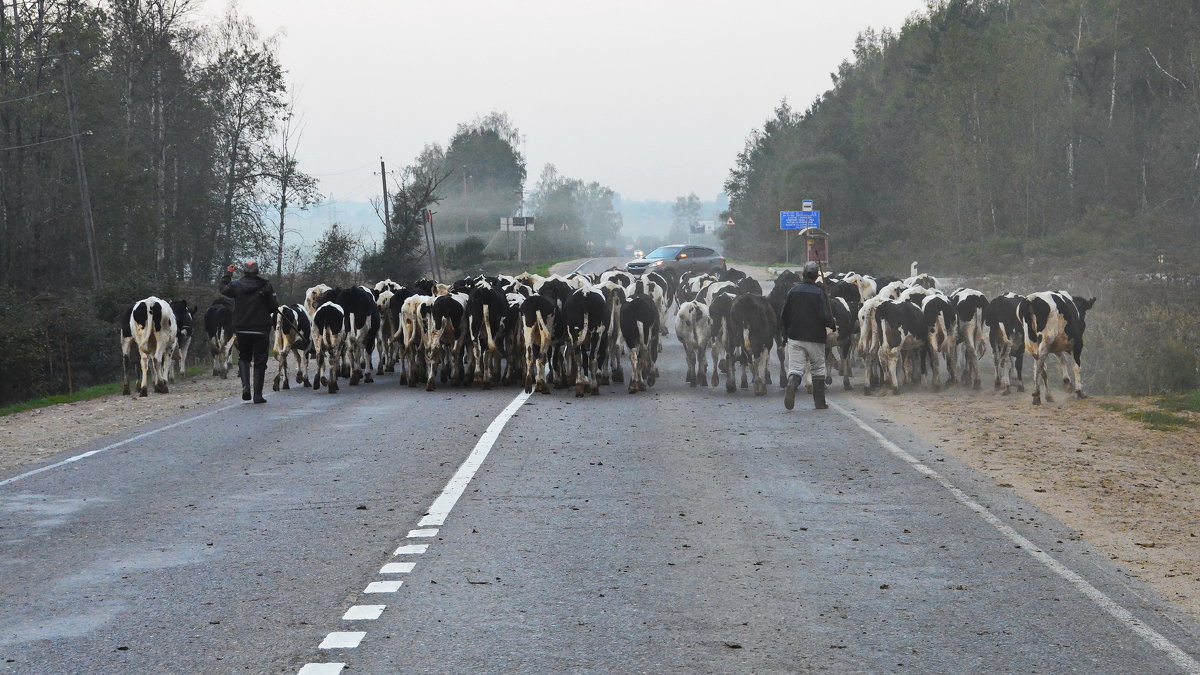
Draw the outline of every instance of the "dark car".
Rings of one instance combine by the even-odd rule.
[[[632,260],[626,264],[626,270],[633,274],[639,275],[648,270],[677,277],[688,271],[720,273],[726,269],[725,258],[712,249],[704,246],[680,244],[658,247],[643,258]]]

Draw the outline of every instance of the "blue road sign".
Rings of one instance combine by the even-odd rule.
[[[780,211],[780,230],[799,230],[807,228],[820,228],[820,211]]]

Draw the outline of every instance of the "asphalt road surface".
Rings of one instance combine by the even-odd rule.
[[[390,376],[331,395],[300,389],[273,395],[260,407],[238,401],[76,448],[43,464],[0,473],[0,673],[714,673],[826,672],[917,673],[1198,673],[1198,624],[1177,615],[1141,585],[1078,542],[1065,527],[902,430],[894,421],[864,414],[835,388],[830,411],[813,411],[807,398],[787,413],[776,384],[765,397],[683,385],[682,353],[672,334],[660,362],[663,377],[649,393],[629,395],[619,383],[580,400],[566,390],[529,397],[515,390],[409,389]]]

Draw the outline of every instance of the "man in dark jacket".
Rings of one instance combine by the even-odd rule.
[[[262,393],[267,365],[269,335],[272,327],[272,315],[280,303],[270,282],[260,276],[256,261],[250,260],[243,265],[243,277],[236,281],[231,280],[235,265],[228,266],[220,282],[220,294],[234,299],[233,322],[239,353],[239,372],[243,386],[242,400],[251,400],[251,386],[250,373],[252,360],[254,373],[253,386],[253,403],[265,403]]]
[[[785,396],[785,408],[791,410],[794,406],[796,390],[802,382],[806,371],[811,375],[813,396],[816,409],[826,409],[825,394],[826,377],[825,350],[827,328],[834,329],[835,325],[826,294],[816,282],[820,272],[818,262],[807,262],[802,271],[803,280],[792,288],[787,295],[780,319],[781,329],[788,341],[788,378]]]

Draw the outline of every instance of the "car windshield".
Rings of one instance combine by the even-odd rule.
[[[647,259],[673,259],[680,251],[684,247],[678,246],[664,246],[656,249],[644,257]]]

